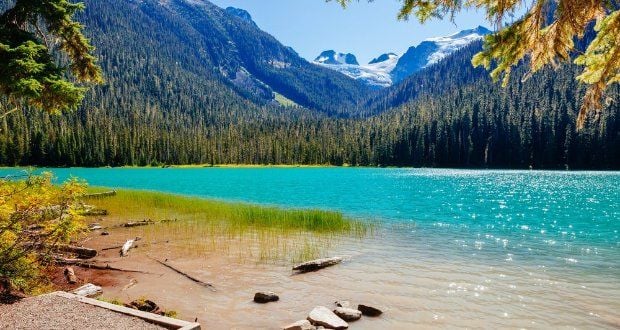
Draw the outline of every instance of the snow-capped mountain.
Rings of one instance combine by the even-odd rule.
[[[321,53],[314,61],[314,62],[322,64],[335,65],[345,64],[346,65],[359,65],[355,55],[348,53],[338,53],[333,50],[328,50]]]
[[[322,66],[342,73],[355,79],[361,80],[368,85],[374,87],[386,87],[392,85],[392,79],[390,73],[394,68],[398,60],[398,56],[392,53],[384,54],[365,65],[359,65],[354,55],[338,53],[334,51],[326,51],[314,60],[314,63]],[[345,55],[350,58],[347,62]]]
[[[481,39],[486,35],[491,33],[491,31],[481,26],[476,28],[462,31],[449,36],[439,37],[426,39],[416,47],[412,46],[408,50],[399,60],[395,68],[391,73],[394,83],[398,82],[406,78],[412,74],[426,67],[436,63],[463,47],[473,42]]]
[[[404,79],[414,73],[440,61],[457,50],[491,33],[491,31],[479,25],[477,28],[461,31],[453,35],[431,38],[425,40],[417,46],[410,47],[406,53],[401,56],[391,53],[384,54],[374,59],[365,65],[359,65],[356,60],[346,60],[350,58],[355,59],[355,55],[338,53],[334,51],[326,51],[314,60],[314,63],[342,73],[355,79],[363,80],[367,85],[374,87],[387,87]]]

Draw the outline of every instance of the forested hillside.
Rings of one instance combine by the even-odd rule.
[[[517,69],[508,87],[504,89],[489,80],[487,71],[472,68],[468,61],[481,44],[474,44],[388,89],[371,93],[344,75],[310,64],[244,19],[208,4],[178,0],[156,1],[89,0],[81,20],[87,25],[106,77],[106,83],[93,89],[78,112],[57,116],[26,110],[9,116],[0,122],[0,165],[102,166],[182,164],[310,164],[401,166],[552,168],[620,168],[620,124],[618,103],[611,103],[598,119],[593,118],[582,132],[576,132],[575,123],[583,89],[574,79],[578,69],[570,66],[544,71],[524,83],[519,80],[524,71]],[[282,103],[304,106],[281,107],[273,100],[274,91]],[[620,93],[616,85],[610,94],[617,102]]]

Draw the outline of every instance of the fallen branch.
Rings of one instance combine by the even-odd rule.
[[[194,282],[206,287],[210,288],[213,291],[215,291],[215,287],[211,284],[200,280],[178,269],[167,263],[151,257],[148,257],[155,261],[164,266],[180,274]]]
[[[72,265],[70,266],[75,266],[83,268],[101,270],[105,270],[125,272],[134,273],[149,274],[153,273],[138,270],[134,270],[124,269],[113,267],[108,264],[104,265],[99,265],[92,263],[84,262],[78,259],[67,259],[59,258],[55,260],[57,265],[67,266]]]
[[[130,284],[125,285],[121,291],[123,291],[127,290],[132,287],[134,286],[139,282],[135,279],[131,279],[129,283]]]

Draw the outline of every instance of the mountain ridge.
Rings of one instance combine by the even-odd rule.
[[[473,42],[481,39],[492,32],[481,25],[475,28],[463,30],[447,36],[428,38],[416,46],[411,46],[405,53],[400,56],[394,53],[385,53],[372,60],[367,64],[363,65],[338,61],[330,61],[322,60],[324,52],[312,62],[314,63],[342,73],[354,79],[359,80],[372,87],[379,88],[392,86],[419,71],[442,60],[449,55]],[[396,60],[396,63],[386,63],[382,66],[378,63],[386,62]]]

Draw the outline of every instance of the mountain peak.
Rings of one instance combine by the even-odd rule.
[[[442,60],[449,55],[473,42],[480,40],[486,35],[493,32],[482,26],[461,31],[451,35],[439,37],[429,38],[425,40],[416,47],[412,46],[408,50],[400,59],[395,69],[392,73],[395,82],[403,80],[410,75]]]
[[[385,53],[376,58],[375,58],[368,63],[371,64],[375,64],[387,61],[394,58],[398,57],[399,56],[394,53]]]
[[[228,7],[225,9],[226,13],[227,13],[233,16],[240,18],[245,21],[249,22],[255,25],[257,24],[254,22],[250,13],[243,9],[232,7]]]
[[[315,58],[314,62],[322,64],[328,64],[337,65],[344,64],[355,65],[359,65],[359,64],[354,54],[348,53],[338,53],[333,50],[326,50],[321,53],[317,58]]]

